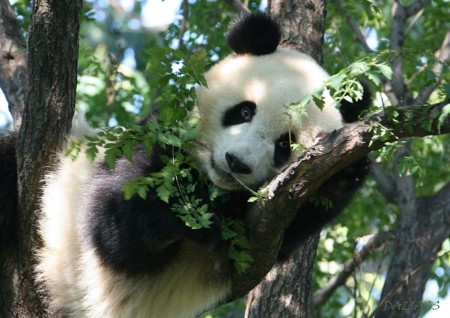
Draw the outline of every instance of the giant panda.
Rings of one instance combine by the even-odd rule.
[[[284,106],[298,101],[321,86],[329,76],[310,56],[285,48],[279,48],[280,30],[275,22],[264,14],[246,14],[237,19],[230,27],[227,38],[233,53],[210,69],[205,76],[208,85],[198,88],[199,135],[192,153],[200,168],[199,179],[206,175],[212,183],[228,192],[227,199],[211,203],[215,212],[212,227],[198,230],[188,228],[157,195],[154,190],[150,190],[146,199],[135,196],[129,200],[124,200],[121,186],[132,178],[161,170],[164,164],[161,156],[171,151],[155,144],[150,154],[138,147],[132,161],[119,157],[113,170],[99,158],[93,164],[81,155],[75,160],[61,155],[57,169],[46,177],[39,220],[39,231],[44,244],[37,254],[36,276],[52,310],[70,317],[110,318],[129,317],[187,318],[194,317],[226,300],[231,292],[231,277],[233,269],[227,254],[228,244],[221,237],[221,220],[228,216],[243,216],[249,204],[250,190],[256,190],[274,177],[294,159],[290,144],[297,143],[309,148],[321,136],[341,128],[346,122],[355,121],[361,111],[370,105],[370,93],[366,89],[362,99],[353,103],[343,101],[339,110],[330,96],[325,96],[326,103],[322,110],[313,104],[306,106],[307,116],[301,116]],[[334,202],[331,209],[309,203],[304,205],[291,225],[286,231],[279,257],[280,262],[305,238],[316,232],[342,210],[367,173],[367,161],[361,160],[332,177],[317,191]],[[207,201],[207,190],[200,187],[195,192]]]

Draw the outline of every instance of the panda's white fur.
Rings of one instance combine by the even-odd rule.
[[[209,178],[215,183],[226,189],[235,189],[241,186],[236,178],[249,187],[257,186],[270,179],[280,171],[274,170],[273,159],[274,142],[280,135],[289,131],[296,136],[296,142],[306,147],[311,146],[315,138],[321,133],[328,133],[343,126],[341,116],[330,96],[326,93],[324,109],[320,110],[317,106],[311,103],[306,106],[307,116],[300,117],[295,111],[288,110],[287,106],[300,100],[320,87],[329,76],[310,56],[289,49],[279,48],[271,55],[231,55],[212,68],[205,76],[209,86],[198,88],[198,107],[200,114],[200,146],[197,153],[202,167],[206,167]],[[256,114],[251,122],[220,129],[223,113],[230,107],[242,101],[253,101],[256,105]],[[225,152],[231,152],[243,160],[252,169],[253,173],[245,175],[232,174],[225,159]],[[217,167],[211,167],[211,155]]]
[[[113,172],[105,168],[101,156],[92,165],[82,154],[74,161],[62,155],[57,170],[46,178],[38,231],[43,239],[43,246],[38,255],[37,278],[49,300],[52,309],[75,318],[122,318],[126,317],[159,318],[185,318],[194,317],[226,299],[231,292],[231,268],[227,253],[227,245],[220,241],[220,233],[193,231],[185,228],[163,203],[151,198],[146,199],[167,210],[163,216],[149,204],[146,213],[137,214],[124,208],[132,204],[142,208],[142,202],[123,202],[120,185],[151,166],[155,163],[141,154],[131,164],[124,159]],[[279,136],[289,132],[298,143],[308,147],[320,133],[328,133],[343,126],[342,118],[330,97],[326,96],[326,106],[321,110],[314,105],[307,105],[307,116],[301,118],[285,107],[317,89],[329,76],[310,56],[287,49],[279,48],[264,54],[232,54],[205,74],[208,86],[198,88],[198,109],[200,117],[198,145],[194,154],[209,177],[219,187],[236,190],[243,185],[254,188],[273,177],[290,159],[278,166],[274,165],[274,150]],[[141,234],[142,240],[149,247],[141,253],[153,269],[147,271],[130,263],[141,261],[131,252],[129,261],[121,263],[120,251],[127,253],[126,242],[119,240]],[[247,101],[257,105],[252,119],[239,124],[224,126],[224,114],[235,105]],[[233,172],[226,154],[231,153],[246,166],[245,173]],[[98,197],[114,207],[123,208],[111,217],[108,204],[97,205]],[[119,227],[126,221],[132,224],[126,233]],[[305,228],[306,233],[326,223],[318,215],[318,225],[313,229]],[[266,17],[256,16],[256,20],[266,24]],[[135,217],[143,218],[142,224],[135,224]],[[153,216],[162,222],[155,224],[149,218]],[[138,231],[151,232],[150,238]],[[152,260],[153,255],[163,258]],[[130,249],[137,247],[130,242]],[[246,207],[239,206],[243,213]],[[301,220],[300,225],[309,224]],[[232,209],[225,205],[224,210]],[[136,228],[138,233],[131,233]]]

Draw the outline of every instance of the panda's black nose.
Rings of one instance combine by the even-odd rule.
[[[232,172],[240,174],[251,174],[252,170],[245,164],[241,161],[234,155],[227,152],[225,155],[226,160],[228,165]]]

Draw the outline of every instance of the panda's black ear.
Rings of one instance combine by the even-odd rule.
[[[264,55],[273,53],[276,49],[281,39],[281,33],[278,24],[268,16],[262,13],[254,13],[250,14],[243,14],[231,24],[227,36],[227,41],[231,49],[238,54]]]

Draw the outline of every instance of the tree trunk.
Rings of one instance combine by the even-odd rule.
[[[26,67],[26,44],[22,34],[20,26],[8,0],[0,0],[0,86],[8,102],[10,111],[13,117],[15,131],[20,127],[21,115],[25,105],[27,68]],[[17,228],[16,201],[9,198],[16,195],[14,190],[16,186],[14,181],[10,184],[0,185],[0,286],[0,317],[9,317],[13,315],[11,305],[16,300],[16,293],[14,285],[17,275],[16,269],[17,257]],[[1,177],[10,180],[15,179],[15,172],[5,171],[0,167],[1,172]],[[2,157],[2,163],[7,167],[14,166],[15,158],[11,156],[3,162],[6,158]],[[13,138],[14,140],[6,142],[16,142],[13,136],[3,137],[1,138]],[[3,200],[8,203],[2,203]],[[11,201],[11,205],[7,204]]]
[[[261,283],[249,293],[247,302],[246,317],[292,317],[299,318],[312,316],[311,281],[319,236],[318,234],[310,238],[295,251],[285,263],[276,264]],[[279,0],[273,0],[269,2],[270,14],[280,24],[282,31],[281,45],[289,47],[310,55],[320,63],[322,62],[322,48],[326,10],[324,1],[318,0],[309,1]]]
[[[397,179],[398,204],[401,211],[400,219],[395,232],[396,242],[379,304],[376,310],[375,318],[386,318],[390,317],[401,318],[418,317],[422,306],[422,300],[424,289],[429,277],[432,266],[438,252],[441,248],[442,242],[450,236],[450,184],[445,187],[431,197],[415,198],[414,183],[413,178],[404,176]]]
[[[26,45],[21,28],[10,5],[9,1],[5,0],[0,0],[0,61],[0,86],[8,102],[10,111],[13,119],[15,131],[20,127],[22,113],[25,106],[27,75],[26,50]]]
[[[245,317],[253,318],[292,317],[312,317],[311,294],[311,285],[312,275],[317,246],[319,239],[319,234],[316,234],[303,243],[301,247],[295,250],[288,260],[282,263],[277,263],[258,286],[249,293],[247,303]]]
[[[21,317],[48,317],[41,298],[34,283],[33,270],[35,262],[34,254],[39,247],[36,226],[38,203],[43,177],[55,161],[56,150],[60,149],[71,126],[71,120],[74,111],[77,76],[78,38],[82,0],[42,0],[33,2],[33,10],[28,42],[28,89],[16,151],[18,169],[19,211],[17,218],[17,232],[18,242],[13,255],[15,266],[2,274],[9,278],[13,283],[8,316]],[[25,86],[26,80],[18,84]],[[14,103],[11,107],[15,109]]]

